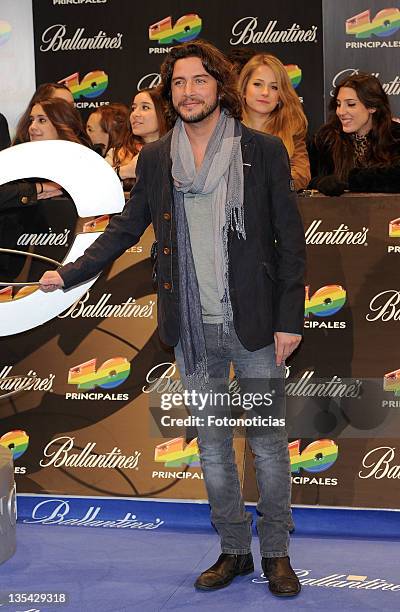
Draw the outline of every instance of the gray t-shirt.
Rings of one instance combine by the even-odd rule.
[[[206,323],[218,324],[223,322],[223,312],[218,293],[215,269],[214,248],[214,237],[213,218],[211,205],[212,201],[212,194],[194,194],[188,193],[184,195],[184,203],[187,220],[195,268],[199,286],[200,298],[202,310],[203,320]]]

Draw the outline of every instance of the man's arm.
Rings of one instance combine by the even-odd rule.
[[[303,332],[304,318],[304,281],[305,259],[305,242],[303,225],[297,206],[297,196],[291,188],[289,160],[284,145],[280,142],[275,142],[269,170],[269,179],[271,202],[271,218],[275,243],[275,259],[277,278],[277,286],[275,310],[275,338],[277,357],[284,359],[296,348],[300,341]]]
[[[144,165],[141,154],[137,167],[137,181],[132,191],[130,200],[126,204],[122,213],[113,217],[106,229],[76,262],[66,264],[56,271],[46,272],[39,281],[43,290],[48,291],[63,287],[68,288],[83,282],[95,276],[110,263],[119,257],[128,248],[137,243],[148,226],[151,222],[151,218],[147,195]]]

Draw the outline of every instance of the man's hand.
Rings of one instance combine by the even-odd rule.
[[[57,271],[46,271],[43,275],[39,281],[40,287],[44,292],[51,292],[57,290],[55,289],[60,289],[64,286],[64,282],[60,275]]]
[[[292,353],[299,345],[301,340],[301,336],[291,334],[282,332],[275,332],[274,335],[275,348],[276,358],[276,365],[279,367]]]

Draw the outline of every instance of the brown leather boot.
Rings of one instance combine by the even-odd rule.
[[[236,576],[248,574],[254,571],[254,565],[251,553],[238,555],[222,553],[215,564],[203,572],[197,579],[194,586],[198,589],[203,590],[215,590],[228,586]]]
[[[301,586],[297,577],[290,564],[290,558],[286,556],[284,557],[262,558],[262,568],[265,576],[269,581],[269,589],[275,596],[295,596],[300,592]]]

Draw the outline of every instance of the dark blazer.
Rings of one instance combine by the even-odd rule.
[[[259,133],[243,126],[241,144],[244,168],[244,214],[247,240],[240,239],[231,231],[229,242],[230,293],[236,332],[246,349],[253,351],[272,343],[274,330],[302,334],[304,315],[304,284],[305,246],[303,226],[297,207],[297,199],[290,176],[289,162],[286,150],[279,138]],[[152,221],[158,245],[157,277],[158,283],[158,321],[160,337],[167,345],[177,345],[179,334],[178,258],[171,172],[170,148],[171,132],[157,142],[146,145],[141,151],[136,169],[137,181],[122,214],[114,216],[106,230],[75,263],[68,264],[59,270],[67,288],[91,278],[138,240]]]

